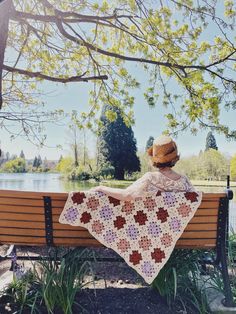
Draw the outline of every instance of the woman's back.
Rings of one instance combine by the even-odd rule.
[[[187,191],[194,191],[194,188],[186,176],[180,175],[174,172],[166,172],[164,175],[164,171],[155,171],[153,172],[148,172],[138,180],[131,185],[126,189],[132,197],[137,197],[141,195],[146,192],[165,191],[172,191],[176,192]]]

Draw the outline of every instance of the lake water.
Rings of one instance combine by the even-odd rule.
[[[20,174],[0,173],[0,189],[20,190],[37,191],[60,192],[76,191],[83,190],[87,190],[92,187],[97,185],[99,183],[88,183],[72,181],[63,180],[60,174],[54,173],[30,173]],[[230,222],[236,233],[236,188],[233,188],[234,195],[234,199],[230,203]],[[224,191],[224,187],[204,187],[200,186],[195,188],[205,192],[220,192]]]

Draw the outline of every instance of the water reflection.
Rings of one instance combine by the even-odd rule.
[[[44,174],[46,173],[36,173],[34,174],[30,173],[22,174],[18,174],[0,173],[0,189],[22,190],[33,191],[39,191],[60,192],[67,191],[86,190],[92,187],[97,185],[97,183],[92,183],[76,182],[78,181],[73,182],[64,180],[61,178],[60,174],[54,173]]]

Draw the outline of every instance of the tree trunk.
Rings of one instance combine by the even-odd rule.
[[[4,0],[0,5],[0,110],[2,107],[3,100],[2,96],[2,92],[3,86],[2,82],[3,76],[3,70],[4,58],[6,47],[8,35],[9,20],[10,18],[11,12],[13,8],[12,0]]]
[[[119,168],[115,168],[114,178],[118,180],[124,180],[124,169]]]

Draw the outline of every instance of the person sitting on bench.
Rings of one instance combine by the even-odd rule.
[[[151,158],[152,164],[156,171],[145,173],[142,177],[125,189],[116,188],[112,188],[104,186],[100,186],[90,189],[93,191],[102,192],[107,195],[123,201],[128,201],[141,196],[144,192],[165,191],[181,192],[184,191],[191,192],[196,190],[194,188],[186,176],[179,174],[172,170],[172,168],[176,163],[179,159],[178,149],[175,141],[168,136],[162,135],[155,140],[152,147],[149,148],[147,152]]]

